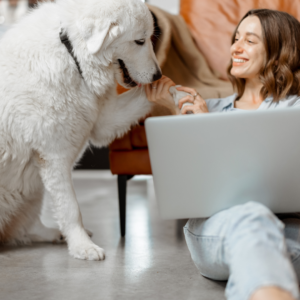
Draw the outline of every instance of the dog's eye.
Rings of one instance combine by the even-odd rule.
[[[135,40],[135,43],[138,45],[143,45],[145,43],[145,39],[141,39],[139,40]]]

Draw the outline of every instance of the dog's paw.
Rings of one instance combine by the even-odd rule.
[[[75,247],[71,247],[69,250],[70,255],[75,258],[77,259],[90,260],[96,261],[103,260],[105,257],[105,253],[103,249],[92,243],[83,243],[81,244],[80,244]]]

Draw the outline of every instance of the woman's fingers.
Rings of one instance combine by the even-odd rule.
[[[172,96],[169,91],[170,86],[175,86],[175,84],[172,80],[165,76],[164,75],[161,79],[156,81],[151,84],[145,85],[145,90],[147,97],[149,101],[160,105],[165,107],[169,109],[175,113],[176,111],[176,107]]]
[[[167,81],[171,81],[168,77],[164,76],[161,79],[150,84],[145,85],[145,89],[147,97],[150,102],[158,102],[158,99],[157,99],[161,92],[164,84]]]
[[[152,102],[151,99],[152,97],[150,84],[148,84],[144,86],[146,95],[148,100],[148,101]]]
[[[195,105],[186,105],[188,106],[184,106],[181,110],[181,114],[187,114],[189,112],[193,112],[195,114],[197,113],[198,109]]]
[[[188,102],[189,103],[194,103],[195,100],[193,96],[189,95],[188,95],[184,97],[179,100],[178,104],[178,108],[181,109],[183,104]]]
[[[177,87],[176,89],[179,91],[183,91],[189,93],[194,99],[194,101],[198,100],[200,101],[204,101],[204,100],[198,93],[195,89],[187,87]]]
[[[207,113],[209,112],[206,101],[204,100],[199,96],[199,97],[197,96],[195,101],[194,103],[198,109],[198,112],[194,112],[197,113]]]
[[[170,78],[164,75],[163,74],[160,80],[172,80]]]
[[[165,80],[161,79],[153,83],[152,84],[152,85],[156,85],[156,91],[157,95],[161,95],[162,90],[165,83]]]
[[[152,86],[155,86],[156,90],[156,94],[158,98],[162,98],[169,97],[169,90],[170,86],[176,85],[175,84],[172,80],[165,76],[164,75],[161,79],[152,83]]]
[[[161,79],[151,84],[145,85],[145,90],[148,100],[151,102],[159,104],[169,109],[175,113],[180,113],[175,111],[179,108],[176,107],[172,96],[169,91],[170,86],[175,86],[175,84],[172,80],[165,76],[164,75]],[[181,110],[181,114],[187,114],[188,112],[192,112],[195,114],[203,113],[207,113],[208,111],[206,103],[197,93],[194,89],[185,87],[178,87],[177,90],[185,91],[190,94],[179,100],[178,106]],[[186,106],[182,107],[184,103],[191,103],[191,105]],[[193,95],[197,94],[197,96]]]
[[[152,87],[151,84],[147,84],[146,86],[145,84],[145,90],[148,101],[153,102],[155,102],[155,92]]]
[[[182,86],[180,87],[175,88],[179,91],[183,91],[189,93],[193,96],[197,94],[197,91],[195,89],[187,87]]]
[[[194,114],[207,113],[209,112],[207,106],[206,102],[201,98],[200,99],[196,99],[193,104],[194,105],[190,105],[184,106],[181,110],[181,114],[185,114],[189,111],[192,111]]]
[[[171,86],[175,86],[175,83],[171,80],[167,80],[163,83],[161,91],[159,92],[161,92],[161,96],[165,98],[167,97],[170,98],[174,99],[173,98],[170,93],[169,90]]]
[[[161,88],[162,85],[167,82],[173,82],[172,80],[165,76],[162,77],[162,78],[152,83],[151,86],[157,88]],[[174,84],[175,86],[175,83]]]
[[[163,75],[162,78],[156,81],[151,84],[152,86],[156,86],[161,84],[165,82],[172,81],[171,79]]]

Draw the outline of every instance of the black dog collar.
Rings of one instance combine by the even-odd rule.
[[[62,28],[60,34],[60,39],[62,43],[63,43],[74,60],[79,72],[81,77],[83,78],[82,71],[80,67],[80,65],[76,57],[73,52],[73,47],[68,37],[67,33],[64,33]]]

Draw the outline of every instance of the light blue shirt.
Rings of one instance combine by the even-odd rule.
[[[239,111],[245,111],[234,107],[234,102],[238,94],[234,94],[230,96],[225,98],[210,99],[204,100],[206,101],[209,112],[218,112]],[[300,107],[300,96],[294,95],[285,98],[277,102],[273,102],[273,97],[267,97],[261,104],[257,110],[275,109],[277,108],[296,107]]]

